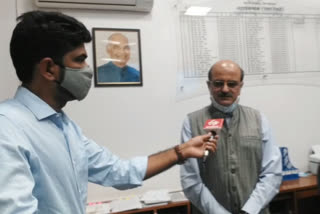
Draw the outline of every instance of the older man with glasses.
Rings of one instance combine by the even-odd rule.
[[[244,72],[239,65],[232,61],[228,60],[223,60],[214,64],[209,71],[207,85],[211,96],[211,105],[205,107],[197,111],[188,114],[183,124],[182,133],[182,143],[187,142],[191,137],[205,133],[202,127],[207,119],[224,118],[225,122],[223,127],[220,133],[216,152],[209,155],[205,162],[201,159],[188,159],[181,167],[181,183],[186,196],[193,203],[193,214],[202,213],[208,214],[219,213],[219,214],[230,213],[234,214],[245,213],[255,214],[260,213],[264,214],[269,213],[268,205],[274,196],[278,193],[282,178],[281,155],[279,149],[271,135],[271,131],[265,116],[255,109],[238,104],[241,90],[243,84]]]

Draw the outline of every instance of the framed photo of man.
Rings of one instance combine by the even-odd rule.
[[[113,86],[143,86],[142,77],[142,63],[141,54],[140,33],[140,29],[129,29],[107,28],[92,28],[93,42],[93,48],[94,78],[96,87]]]

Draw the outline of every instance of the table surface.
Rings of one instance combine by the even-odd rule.
[[[317,182],[317,177],[314,175],[310,175],[312,176],[305,177],[301,177],[298,179],[293,180],[285,181],[281,184],[280,190],[280,194],[281,193],[296,191],[316,188],[318,187]]]
[[[157,204],[150,206],[144,207],[140,209],[136,210],[130,210],[121,212],[113,213],[111,214],[127,214],[140,212],[144,212],[148,211],[157,210],[166,209],[174,207],[186,206],[186,207],[190,206],[190,202],[187,200],[183,201],[175,202],[170,202],[166,204],[160,205],[155,205]]]

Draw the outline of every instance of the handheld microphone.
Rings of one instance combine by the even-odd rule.
[[[223,118],[218,118],[220,119],[210,119],[206,121],[203,128],[204,130],[212,133],[212,135],[210,139],[212,139],[216,136],[215,135],[219,134],[220,130],[222,129],[224,120]],[[205,150],[205,153],[203,158],[203,162],[205,162],[209,154],[209,151],[207,150]]]

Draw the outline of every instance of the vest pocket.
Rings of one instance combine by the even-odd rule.
[[[240,160],[257,161],[257,160],[260,162],[262,158],[262,141],[259,137],[255,136],[241,136],[239,140],[239,152]]]

